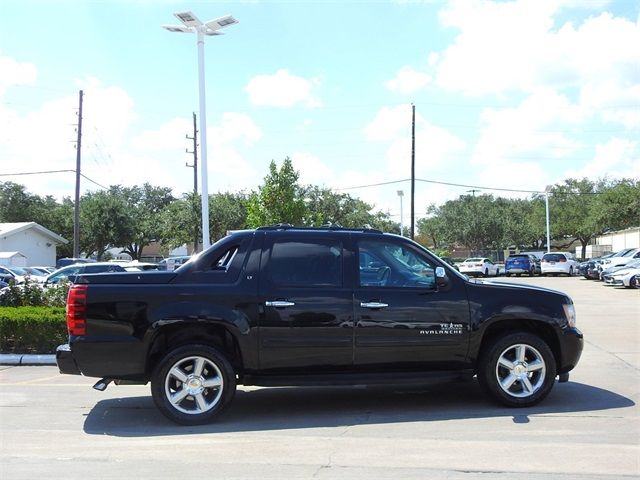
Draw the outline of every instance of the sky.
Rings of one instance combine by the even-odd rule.
[[[393,1],[220,1],[84,0],[0,0],[0,180],[21,183],[32,193],[60,198],[74,195],[75,177],[73,171],[32,175],[14,174],[75,169],[75,146],[79,89],[83,91],[82,192],[119,184],[128,186],[145,184],[170,187],[176,197],[193,189],[192,148],[192,112],[199,112],[196,35],[167,32],[160,25],[181,24],[172,13],[190,10],[203,22],[231,13],[240,23],[224,28],[224,35],[206,38],[205,61],[209,193],[250,191],[262,184],[270,162],[290,157],[302,183],[320,185],[361,198],[400,221],[400,190],[404,191],[404,225],[409,223],[412,103],[415,107],[416,217],[424,216],[428,207],[468,193],[472,188],[444,183],[539,192],[567,178],[640,178],[640,4],[637,0]],[[530,193],[483,190],[494,195],[524,197]]]

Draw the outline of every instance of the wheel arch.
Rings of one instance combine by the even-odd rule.
[[[485,327],[482,333],[481,340],[479,341],[476,350],[472,353],[476,364],[484,348],[496,339],[509,333],[522,332],[527,332],[538,336],[548,345],[552,352],[557,366],[561,366],[561,349],[560,342],[553,326],[548,323],[538,320],[516,318],[511,319],[504,319],[493,322]]]
[[[146,358],[145,375],[147,379],[151,378],[154,370],[160,361],[168,352],[185,345],[194,344],[211,346],[219,350],[228,360],[238,375],[242,375],[244,368],[244,360],[238,339],[230,325],[220,322],[197,322],[186,320],[178,320],[156,328],[150,343]]]

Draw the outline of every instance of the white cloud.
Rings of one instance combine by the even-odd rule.
[[[300,173],[299,183],[303,185],[309,184],[331,186],[335,185],[336,176],[332,170],[316,156],[307,152],[294,152],[290,157],[293,167]]]
[[[596,146],[596,151],[593,160],[579,170],[573,169],[566,172],[565,178],[580,178],[587,177],[592,179],[605,177],[614,178],[640,178],[640,144],[636,141],[632,141],[627,139],[613,138],[606,143]]]
[[[300,105],[310,108],[321,106],[321,102],[312,90],[319,85],[319,80],[315,78],[309,80],[302,77],[290,74],[288,70],[284,69],[280,69],[274,75],[258,75],[250,80],[245,89],[249,94],[251,103],[258,106],[289,107]]]
[[[25,62],[19,62],[11,57],[0,55],[0,72],[3,72],[0,76],[0,96],[2,96],[6,90],[8,88],[15,85],[24,85],[33,84],[37,77],[37,71],[36,66],[31,63]]]
[[[373,142],[384,142],[388,143],[386,154],[389,171],[393,178],[406,178],[399,166],[411,155],[411,127],[412,117],[410,105],[404,104],[392,108],[386,107],[381,108],[372,122],[365,127],[364,132],[366,138]],[[464,142],[447,130],[427,122],[421,115],[417,113],[416,118],[416,170],[427,174],[439,169],[450,168],[453,157],[463,151],[465,147]]]
[[[621,87],[630,84],[637,84],[637,66],[640,61],[640,31],[638,23],[606,13],[588,18],[578,26],[568,22],[556,29],[555,16],[563,5],[557,2],[522,0],[511,2],[495,2],[475,0],[457,0],[441,12],[440,19],[443,25],[460,30],[454,44],[442,51],[436,66],[436,83],[443,88],[471,95],[498,94],[511,91],[531,92],[541,87],[580,88],[589,85],[597,86],[604,80],[616,79],[614,84]]]
[[[390,91],[404,94],[408,94],[416,92],[422,89],[431,81],[431,77],[429,74],[415,70],[412,66],[403,66],[396,75],[397,76],[385,84]]]

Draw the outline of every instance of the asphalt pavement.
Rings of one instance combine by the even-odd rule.
[[[545,286],[570,293],[576,305],[578,326],[585,334],[585,351],[569,382],[557,385],[543,404],[527,409],[505,409],[485,399],[475,381],[424,387],[274,388],[240,388],[230,409],[215,423],[198,427],[181,427],[170,423],[154,407],[148,386],[111,386],[103,393],[90,388],[97,379],[59,375],[56,366],[0,366],[0,479],[176,478],[196,476],[217,479],[329,479],[519,479],[524,480],[615,479],[640,478],[640,427],[638,401],[640,394],[640,292],[608,287],[579,278],[533,278],[503,279],[499,280]]]

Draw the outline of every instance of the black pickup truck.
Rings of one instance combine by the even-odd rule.
[[[275,226],[230,234],[173,272],[115,273],[78,276],[67,300],[68,344],[57,347],[57,362],[61,373],[102,378],[94,387],[103,391],[112,380],[117,384],[150,382],[153,399],[162,413],[175,422],[192,425],[208,422],[231,402],[237,385],[320,385],[387,384],[476,375],[480,386],[489,396],[507,406],[524,407],[536,404],[549,393],[557,377],[564,382],[579,360],[584,338],[576,327],[573,302],[567,295],[546,289],[469,279],[419,245],[405,238],[372,230]]]

